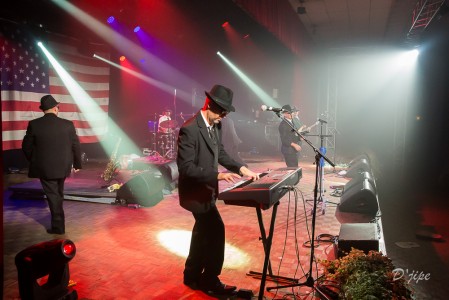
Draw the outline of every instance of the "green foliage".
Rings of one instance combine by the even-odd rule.
[[[411,289],[403,278],[394,280],[394,276],[393,271],[395,268],[391,260],[378,251],[371,251],[367,254],[360,250],[352,249],[350,253],[342,258],[331,261],[327,260],[319,261],[324,267],[324,276],[320,279],[323,285],[325,281],[333,281],[339,283],[339,299],[351,300],[400,299],[413,299]]]

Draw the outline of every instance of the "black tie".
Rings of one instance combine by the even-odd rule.
[[[209,127],[209,135],[211,139],[213,144],[214,158],[214,167],[217,171],[218,167],[218,146],[217,139],[215,134],[214,127]]]
[[[215,132],[213,127],[209,127],[209,135],[214,144],[216,144],[216,140],[217,142]]]

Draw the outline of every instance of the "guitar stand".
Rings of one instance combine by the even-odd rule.
[[[324,215],[326,211],[327,204],[329,204],[337,206],[338,204],[334,202],[328,201],[324,196],[324,191],[323,193],[324,188],[323,184],[324,170],[324,163],[321,158],[320,161],[317,167],[319,170],[319,175],[318,179],[320,187],[319,186],[318,192],[319,196],[318,197],[317,202],[321,204],[321,211],[322,215]],[[324,147],[320,147],[320,153],[324,155],[326,151]],[[305,200],[308,202],[315,201],[312,199],[308,199],[310,200]],[[315,208],[313,208],[311,212],[311,216],[313,213]]]

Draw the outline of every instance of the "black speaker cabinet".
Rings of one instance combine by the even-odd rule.
[[[367,253],[372,250],[379,251],[379,235],[377,234],[376,225],[375,223],[346,223],[341,225],[340,231],[338,239],[338,257],[344,256],[350,252],[352,248],[358,249],[363,251]]]
[[[117,202],[122,203],[123,199],[127,204],[137,204],[146,207],[150,207],[155,205],[160,202],[163,198],[164,179],[162,173],[158,170],[152,170],[140,173],[136,175],[123,185],[117,192],[117,197],[116,195]]]
[[[378,210],[377,196],[374,188],[370,183],[368,179],[365,179],[357,183],[349,189],[345,189],[340,199],[339,210],[343,212],[349,212],[375,215]]]
[[[369,160],[365,158],[362,158],[358,160],[353,162],[352,161],[347,171],[345,176],[351,178],[353,178],[357,176],[361,173],[364,172],[371,172],[371,166],[370,168]]]
[[[170,161],[170,162],[158,165],[158,167],[163,176],[165,183],[165,188],[171,191],[175,189],[176,188],[179,176],[178,167],[176,161]]]
[[[364,159],[369,163],[370,163],[370,159],[367,154],[363,154],[359,155],[353,159],[348,163],[349,167],[350,167],[361,160]]]
[[[356,176],[355,176],[349,181],[345,184],[344,189],[345,192],[349,190],[354,187],[360,186],[360,182],[364,180],[368,180],[371,185],[374,189],[374,192],[376,192],[376,184],[374,179],[370,172],[365,171],[360,173]]]

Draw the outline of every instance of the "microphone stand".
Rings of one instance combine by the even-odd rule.
[[[282,121],[287,123],[297,135],[301,138],[312,148],[315,153],[315,162],[316,168],[315,177],[314,196],[313,203],[312,222],[311,229],[312,227],[311,239],[310,244],[311,248],[309,264],[309,270],[307,274],[305,274],[306,279],[304,282],[274,287],[267,287],[267,291],[274,289],[303,286],[306,286],[316,290],[315,284],[315,280],[312,275],[313,267],[314,256],[315,240],[315,234],[316,210],[318,199],[318,185],[319,175],[322,167],[319,160],[323,159],[329,163],[333,168],[336,165],[327,157],[322,153],[307,139],[296,129],[294,128],[293,124],[287,121],[286,118],[280,115],[280,112],[276,112],[277,115]]]

